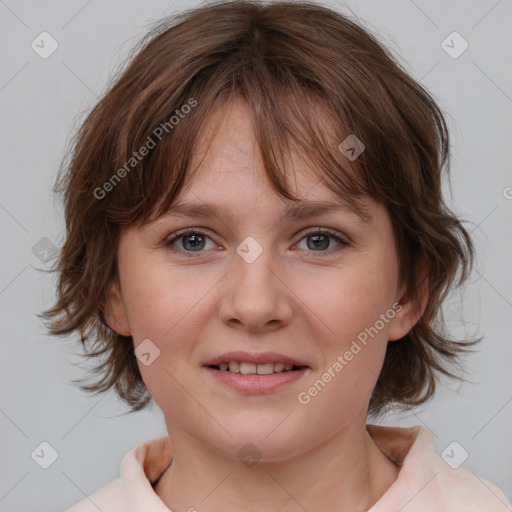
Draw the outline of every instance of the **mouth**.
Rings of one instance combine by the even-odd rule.
[[[305,365],[299,365],[280,363],[276,363],[270,362],[257,364],[243,361],[231,361],[218,364],[206,365],[208,367],[219,371],[242,374],[245,375],[267,375],[283,373],[300,370],[309,367]]]
[[[278,353],[269,353],[229,352],[206,362],[203,366],[217,381],[238,391],[249,394],[260,394],[272,392],[305,376],[311,371],[311,367],[303,362]]]

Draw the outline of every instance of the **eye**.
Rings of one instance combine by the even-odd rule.
[[[206,240],[211,240],[213,247],[211,245],[210,248],[217,246],[211,239],[211,238],[201,231],[189,228],[189,229],[184,230],[174,233],[169,240],[165,242],[165,245],[169,247],[173,252],[179,252],[186,255],[187,257],[195,255],[192,253],[202,252],[202,249],[206,248]],[[178,242],[178,247],[174,247],[176,242]]]
[[[340,233],[329,228],[317,228],[310,228],[300,241],[298,245],[304,240],[306,241],[306,247],[298,247],[310,252],[318,253],[314,257],[321,257],[335,253],[343,249],[351,244],[350,240]],[[194,257],[198,253],[205,252],[204,249],[212,249],[218,247],[207,234],[199,229],[188,228],[172,234],[165,244],[171,251],[181,254],[187,257]],[[337,246],[331,247],[333,239]],[[208,248],[208,240],[211,244]]]
[[[350,245],[350,241],[340,233],[337,232],[328,228],[312,228],[306,232],[306,234],[300,241],[306,240],[306,250],[310,250],[310,252],[317,252],[319,257],[323,257],[324,253],[332,254],[337,252]],[[331,240],[334,240],[338,245],[333,248],[330,248],[331,244]]]

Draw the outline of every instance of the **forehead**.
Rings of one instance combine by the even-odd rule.
[[[365,197],[357,209],[345,202],[326,186],[303,166],[299,166],[289,181],[288,186],[297,200],[293,201],[279,195],[272,187],[264,171],[251,166],[238,167],[221,159],[211,165],[203,165],[168,211],[168,215],[206,219],[220,217],[228,219],[257,215],[277,215],[280,220],[300,221],[330,213],[339,213],[352,216],[357,221],[370,224],[376,211],[374,201]]]
[[[283,156],[281,171],[285,177],[285,188],[296,200],[286,198],[279,194],[267,174],[254,130],[251,113],[245,102],[237,96],[215,108],[200,130],[191,158],[189,170],[183,190],[165,213],[192,217],[205,218],[218,216],[233,217],[233,210],[239,214],[262,207],[288,219],[299,220],[312,216],[337,211],[355,214],[364,223],[373,221],[368,197],[356,206],[342,199],[328,186],[305,151],[291,141],[289,149]]]
[[[202,192],[211,197],[214,190],[225,196],[228,192],[242,189],[248,194],[268,192],[275,193],[268,182],[262,157],[254,131],[251,114],[246,104],[238,98],[233,99],[216,109],[202,128],[193,152],[186,190],[181,194],[185,198],[194,199],[189,191],[197,193]],[[284,159],[283,173],[287,176],[287,186],[293,196],[306,200],[320,200],[340,203],[339,197],[320,180],[318,173],[314,173],[314,166],[305,153],[296,146]],[[222,190],[211,188],[216,185],[221,186]],[[264,187],[264,182],[269,187]]]

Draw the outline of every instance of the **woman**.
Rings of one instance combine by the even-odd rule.
[[[58,303],[46,313],[54,334],[81,333],[83,343],[97,340],[90,357],[104,357],[101,379],[87,389],[105,391],[112,388],[136,411],[153,399],[163,412],[169,436],[148,441],[125,455],[120,477],[69,509],[73,511],[278,511],[502,511],[511,509],[505,495],[493,485],[436,454],[431,432],[420,427],[404,429],[367,425],[367,416],[395,406],[409,408],[424,402],[434,394],[437,372],[449,374],[448,366],[472,341],[451,342],[436,317],[446,293],[469,275],[473,252],[470,236],[442,198],[441,177],[448,158],[449,139],[443,115],[430,95],[401,68],[371,34],[351,20],[327,8],[304,2],[262,3],[239,1],[212,4],[161,22],[142,43],[131,62],[85,120],[61,179],[66,203],[67,237],[59,259]]]

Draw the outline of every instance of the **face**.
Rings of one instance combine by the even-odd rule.
[[[303,218],[284,215],[291,203],[275,193],[266,181],[246,105],[233,100],[221,118],[211,117],[221,123],[209,150],[197,147],[196,162],[204,158],[177,202],[182,205],[193,202],[218,208],[212,215],[172,212],[145,226],[128,228],[122,232],[118,249],[119,286],[110,284],[107,320],[117,333],[132,336],[138,355],[138,365],[147,388],[165,416],[169,431],[175,429],[233,456],[248,442],[255,444],[268,460],[283,460],[310,449],[337,434],[365,424],[368,403],[384,358],[387,341],[402,338],[418,319],[405,303],[397,307],[403,295],[398,284],[398,267],[391,222],[385,207],[369,199],[366,204],[374,220],[365,222],[343,205],[338,197],[311,176],[299,158],[293,160],[295,196],[309,203],[332,202],[340,207]],[[236,370],[236,362],[244,373],[234,373],[224,368]],[[283,364],[293,364],[292,370],[284,372]]]

